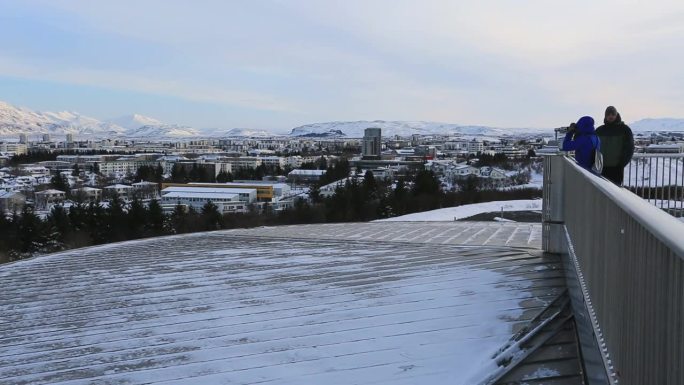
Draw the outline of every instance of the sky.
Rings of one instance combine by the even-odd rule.
[[[313,122],[357,120],[417,120],[510,127],[557,127],[589,114],[600,120],[606,105],[615,105],[627,122],[649,117],[684,117],[684,0],[617,1],[493,0],[360,0],[260,0],[256,1],[170,0],[0,0],[0,101],[43,111],[71,110],[103,120],[137,112],[167,122],[202,128],[251,128],[278,131]]]

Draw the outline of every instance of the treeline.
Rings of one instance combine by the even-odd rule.
[[[86,204],[75,204],[67,209],[61,206],[54,206],[49,214],[43,219],[34,213],[31,207],[26,205],[21,213],[14,213],[11,217],[0,215],[0,257],[0,261],[11,261],[31,256],[37,253],[48,253],[67,249],[149,237],[219,229],[224,228],[223,216],[218,210],[217,206],[210,202],[199,211],[178,205],[171,214],[165,214],[158,201],[153,200],[146,204],[136,199],[126,205],[119,197],[115,197],[106,205],[93,202]]]
[[[58,152],[45,150],[31,150],[24,154],[17,154],[11,157],[9,163],[10,166],[16,166],[20,164],[33,163],[44,161],[52,161],[56,160],[58,155],[100,155],[123,154],[129,154],[126,152],[121,151],[99,150],[89,150],[85,151],[67,150],[62,150]]]
[[[0,216],[0,261],[16,260],[40,253],[46,253],[73,248],[148,237],[213,230],[273,225],[315,223],[367,221],[446,207],[497,200],[528,199],[541,197],[541,191],[537,189],[518,189],[507,191],[488,190],[475,187],[461,189],[457,191],[444,191],[438,178],[432,171],[424,170],[395,182],[376,179],[371,171],[367,171],[363,178],[350,178],[340,185],[330,197],[322,197],[317,185],[310,192],[311,201],[297,200],[292,208],[283,211],[261,213],[254,209],[247,213],[221,214],[215,204],[208,203],[200,210],[176,206],[171,214],[165,214],[157,201],[153,200],[146,205],[135,199],[127,205],[117,196],[107,204],[94,203],[76,204],[67,209],[57,206],[42,220],[27,205],[21,213],[8,217]],[[332,173],[340,173],[349,166],[342,161],[330,166]]]
[[[171,170],[170,181],[176,183],[184,183],[197,182],[212,183],[217,182],[221,183],[230,182],[234,180],[260,180],[266,176],[275,176],[286,175],[292,169],[284,168],[277,166],[270,166],[262,164],[254,168],[239,168],[231,172],[220,171],[216,176],[210,172],[200,164],[193,164],[190,168],[179,164],[175,164]],[[136,181],[146,175],[148,177],[141,179],[157,182],[161,182],[163,175],[156,173],[150,175],[148,170],[144,175],[140,175],[140,178],[136,174]],[[139,169],[138,174],[141,174]]]

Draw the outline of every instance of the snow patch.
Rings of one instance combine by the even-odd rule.
[[[375,222],[392,221],[452,221],[467,218],[476,215],[491,212],[499,212],[503,209],[504,212],[515,211],[537,211],[542,209],[542,199],[536,199],[534,200],[524,200],[496,201],[466,205],[410,214],[392,218],[383,219]]]

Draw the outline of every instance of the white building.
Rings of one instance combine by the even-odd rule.
[[[256,189],[247,194],[253,196],[253,200],[244,200],[245,189],[215,188],[198,188],[170,187],[162,190],[161,197],[162,206],[166,207],[178,205],[178,204],[187,206],[199,211],[210,201],[217,206],[220,213],[228,213],[247,212],[249,208],[249,204],[256,200]]]
[[[258,159],[260,159],[262,164],[268,167],[284,167],[286,164],[285,158],[280,157],[276,156],[265,156]]]
[[[20,155],[25,154],[28,152],[28,148],[26,144],[18,143],[0,143],[0,152],[5,153],[7,153],[13,155]]]
[[[52,205],[62,202],[65,198],[65,192],[63,191],[52,189],[41,191],[35,193],[35,204],[36,208],[42,210],[46,209]]]
[[[72,197],[76,197],[81,200],[86,201],[100,201],[102,198],[102,189],[90,187],[85,186],[80,188],[70,190]]]
[[[105,196],[110,197],[117,195],[122,198],[130,198],[134,190],[133,186],[120,184],[117,184],[104,187],[104,192]]]
[[[257,199],[257,189],[253,188],[212,187],[189,187],[171,186],[162,190],[162,197],[166,194],[171,192],[190,193],[200,196],[203,194],[222,193],[228,193],[237,195],[239,200],[248,204],[254,203]]]

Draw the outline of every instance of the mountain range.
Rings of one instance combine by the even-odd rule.
[[[201,137],[268,137],[276,135],[264,130],[234,128],[230,129],[200,129],[174,124],[168,124],[156,119],[138,114],[130,115],[103,121],[71,111],[55,112],[40,112],[21,107],[17,107],[0,101],[0,137],[17,136],[22,133],[31,135],[50,134],[57,135],[74,134],[81,137],[96,138],[117,138],[165,139]],[[297,137],[326,137],[361,138],[366,127],[380,127],[384,136],[389,137],[398,136],[407,137],[414,134],[425,135],[433,135],[438,134],[486,137],[529,136],[554,132],[550,129],[524,128],[499,128],[483,126],[419,121],[392,121],[377,120],[373,121],[345,121],[314,123],[293,128],[286,136]],[[662,118],[664,119],[644,119],[629,124],[636,133],[672,131],[684,131],[684,119]]]

